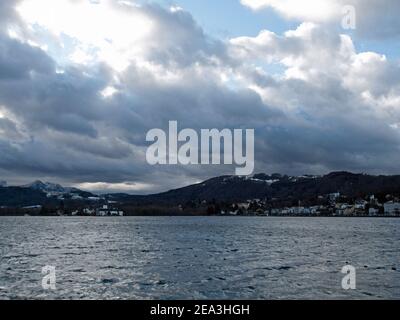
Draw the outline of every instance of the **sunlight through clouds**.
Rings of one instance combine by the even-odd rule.
[[[124,70],[129,64],[130,59],[140,54],[142,48],[141,44],[151,32],[152,22],[134,6],[109,0],[97,2],[61,0],[57,1],[49,0],[42,0],[39,7],[37,0],[24,0],[17,9],[23,19],[33,27],[37,25],[44,28],[60,38],[63,34],[79,41],[80,45],[69,58],[76,63],[86,63],[97,60],[104,61],[118,71]]]
[[[130,1],[97,0],[17,0],[13,2],[0,2],[0,17],[10,17],[0,20],[0,116],[1,121],[0,152],[9,156],[0,160],[0,170],[8,169],[4,180],[18,180],[22,169],[31,177],[47,176],[50,180],[78,184],[91,189],[133,190],[132,192],[162,191],[213,176],[231,173],[230,168],[202,167],[172,167],[167,170],[149,167],[145,161],[145,135],[151,128],[162,128],[173,118],[184,128],[237,128],[248,127],[256,129],[256,171],[279,172],[291,174],[317,173],[356,168],[365,171],[395,172],[400,142],[397,135],[393,135],[394,125],[400,123],[400,65],[388,52],[395,50],[394,41],[380,41],[382,51],[368,45],[362,46],[363,38],[337,28],[330,20],[344,0],[321,1],[303,0],[242,0],[235,0],[236,10],[242,10],[243,17],[264,15],[248,9],[272,8],[270,14],[281,20],[291,20],[283,29],[273,23],[259,26],[255,33],[242,32],[234,36],[221,38],[205,29],[186,8],[185,1],[161,5],[151,1],[140,1],[140,5]],[[359,21],[361,30],[380,31],[392,36],[398,34],[397,20],[391,20],[390,24],[375,24],[382,12],[376,0],[371,0],[369,6],[358,0],[349,0],[363,14]],[[388,10],[395,13],[400,2],[385,0]],[[215,1],[203,2],[208,11],[216,10]],[[244,19],[233,23],[244,25],[253,22]],[[230,9],[233,2],[226,1],[226,9]]]

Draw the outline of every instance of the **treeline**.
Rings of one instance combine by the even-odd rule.
[[[121,208],[124,212],[124,216],[199,216],[207,214],[207,208],[188,208],[184,209],[180,206],[156,205],[147,205],[145,206],[122,206]]]
[[[14,207],[9,207],[5,208],[0,208],[0,216],[22,216],[29,215],[33,216],[35,215],[39,216],[41,212],[41,210],[40,208],[34,209],[29,209]]]

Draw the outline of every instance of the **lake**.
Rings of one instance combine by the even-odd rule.
[[[0,299],[385,299],[400,299],[400,219],[335,218],[199,217],[126,217],[122,218],[16,217],[0,217]],[[342,267],[348,264],[356,268],[357,289],[348,291],[342,289]],[[56,290],[45,290],[41,287],[43,266],[56,266]]]

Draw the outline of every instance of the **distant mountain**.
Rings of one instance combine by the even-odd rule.
[[[334,172],[324,176],[314,176],[310,175],[298,176],[290,176],[278,174],[257,174],[251,177],[223,176],[210,179],[200,183],[158,194],[141,196],[120,193],[104,195],[106,199],[130,205],[172,205],[183,204],[190,201],[212,201],[210,200],[233,202],[252,199],[305,200],[312,199],[332,193],[338,192],[348,197],[363,197],[367,195],[383,195],[390,194],[400,196],[400,176],[375,176],[363,174],[355,174],[347,172]],[[24,206],[45,204],[71,200],[80,201],[92,201],[98,199],[96,195],[74,188],[67,188],[58,184],[36,181],[31,184],[19,187],[0,187],[0,206]]]
[[[12,186],[8,187],[4,185],[0,187],[0,206],[25,206],[50,204],[56,204],[61,201],[76,200],[82,200],[82,201],[94,199],[98,196],[91,193],[74,188],[64,187],[59,184],[44,182],[38,180],[26,185],[20,186]]]
[[[55,192],[64,193],[68,192],[66,189],[59,184],[56,184],[47,182],[43,182],[39,180],[38,180],[29,184],[21,186],[23,188],[28,188],[45,192]]]
[[[50,200],[44,192],[28,188],[14,187],[0,187],[0,206],[14,206],[18,207],[23,206],[42,205],[43,204],[50,203]]]
[[[180,204],[190,201],[204,200],[231,201],[242,201],[250,199],[262,199],[266,198],[303,200],[338,192],[349,197],[356,197],[374,194],[400,194],[400,176],[375,176],[363,174],[355,174],[347,172],[336,172],[323,176],[317,176],[307,175],[295,177],[278,174],[266,175],[268,174],[257,174],[251,177],[224,176],[211,179],[202,183],[158,194],[145,196],[135,196],[124,194],[113,194],[107,195],[108,199],[125,203],[140,204]]]
[[[39,180],[38,180],[28,184],[20,187],[24,188],[28,188],[41,191],[48,193],[54,192],[55,193],[77,193],[84,192],[76,188],[66,187],[64,187],[59,184],[52,183],[48,182],[43,182]]]

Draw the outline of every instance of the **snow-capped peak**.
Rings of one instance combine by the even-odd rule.
[[[48,182],[43,182],[39,180],[38,180],[23,186],[23,187],[32,189],[37,190],[48,192],[58,192],[60,193],[69,192],[70,190],[61,186],[61,185]]]

